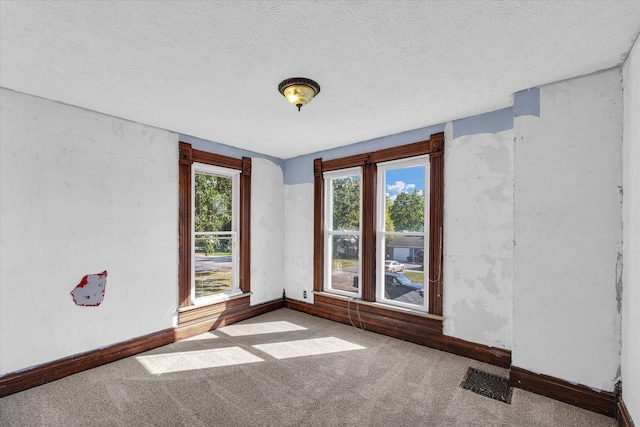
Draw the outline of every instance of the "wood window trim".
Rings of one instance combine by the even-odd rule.
[[[194,162],[239,170],[240,194],[240,227],[239,238],[240,248],[239,271],[239,286],[244,295],[250,293],[250,253],[251,229],[250,216],[251,208],[251,171],[252,167],[251,158],[243,157],[239,159],[195,149],[189,143],[179,142],[179,149],[179,294],[179,302],[180,314],[190,309],[197,309],[193,305],[191,299],[191,275],[192,271],[191,258],[192,243],[191,226],[193,220],[192,209],[192,166]],[[189,316],[179,316],[179,323],[182,323],[181,318],[185,321]],[[211,304],[211,305],[224,304],[224,302]]]
[[[313,287],[315,292],[322,292],[324,284],[324,172],[361,166],[363,179],[362,222],[362,301],[375,301],[375,279],[376,245],[375,229],[376,223],[375,192],[378,163],[429,154],[430,168],[429,269],[429,300],[428,313],[442,317],[443,308],[442,301],[443,232],[444,170],[444,132],[431,135],[430,139],[387,149],[324,161],[320,158],[314,160],[314,258]]]

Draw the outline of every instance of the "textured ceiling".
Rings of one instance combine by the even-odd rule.
[[[621,65],[640,30],[640,1],[251,1],[35,1],[0,1],[0,86],[170,130],[282,158],[287,158],[431,125],[509,106],[516,91]],[[311,77],[321,85],[321,94],[299,112],[276,91],[279,81],[292,76]]]

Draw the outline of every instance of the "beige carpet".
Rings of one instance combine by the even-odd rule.
[[[507,370],[286,309],[281,309],[252,319],[81,373],[0,399],[0,426],[371,426],[617,426],[613,419],[514,388],[511,405],[478,395],[459,386],[468,368],[472,367],[507,377]]]

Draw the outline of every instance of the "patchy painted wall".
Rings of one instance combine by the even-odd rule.
[[[282,297],[284,278],[283,268],[284,244],[283,220],[284,216],[283,173],[281,167],[267,159],[252,158],[251,235],[251,301],[252,305],[274,300]]]
[[[512,319],[513,240],[513,153],[512,108],[453,122],[451,132],[446,131],[444,218],[444,265],[443,334],[470,341],[507,349],[511,349]]]
[[[640,423],[640,362],[640,302],[640,42],[637,40],[623,68],[624,107],[623,166],[623,251],[624,258],[622,300],[622,364],[623,398],[628,409],[636,424]]]
[[[444,303],[444,334],[487,345],[510,349],[511,345],[512,324],[513,200],[513,113],[511,108],[455,121],[447,129],[446,134],[444,226],[445,230]],[[285,289],[288,297],[313,303],[313,158],[331,159],[409,143],[429,138],[430,134],[444,131],[444,124],[378,139],[285,161]],[[307,290],[307,298],[302,297]]]
[[[313,209],[314,187],[312,183],[285,185],[285,212],[284,221],[286,225],[285,229],[284,282],[287,297],[294,299],[313,303],[313,229],[314,213]],[[302,297],[305,290],[307,294],[307,298]]]
[[[0,88],[0,375],[158,331],[173,326],[176,320],[178,248],[178,139],[176,134]],[[86,274],[97,273],[108,269],[108,289],[104,300],[98,307],[80,307],[74,303],[69,293]]]
[[[540,117],[529,115],[517,117],[514,122],[515,141],[514,154],[514,268],[513,301],[514,310],[512,359],[514,366],[612,392],[617,379],[620,359],[620,316],[617,298],[617,262],[621,247],[622,86],[620,70],[616,69],[540,87]]]

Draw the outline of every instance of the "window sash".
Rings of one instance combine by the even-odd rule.
[[[429,271],[428,251],[430,216],[429,217],[430,183],[429,155],[424,155],[380,163],[377,165],[376,220],[376,301],[390,305],[426,312],[428,307]],[[423,231],[386,231],[386,214],[387,172],[400,169],[412,168],[419,167],[424,168],[423,177],[424,208]],[[400,287],[390,287],[388,283],[394,279],[393,274],[387,274],[385,263],[387,259],[387,237],[422,237],[423,243],[421,248],[423,252],[422,285],[422,295],[417,291],[412,291],[415,285]],[[396,260],[402,263],[404,260]],[[402,273],[406,277],[405,272]]]
[[[197,306],[205,305],[228,299],[229,297],[242,294],[239,284],[240,247],[239,238],[239,200],[239,182],[240,170],[194,162],[192,166],[192,179],[191,186],[192,190],[191,203],[192,220],[191,225],[192,242],[191,251],[191,277],[190,294],[192,305]],[[198,232],[195,231],[195,208],[196,174],[208,174],[231,179],[232,190],[231,199],[231,230]],[[218,239],[229,239],[231,246],[231,285],[228,291],[215,292],[207,295],[201,295],[197,288],[198,261],[196,253],[197,243],[204,237],[218,237]],[[218,263],[211,261],[208,265],[215,268]],[[206,270],[217,272],[224,271],[220,270]],[[204,264],[201,260],[200,267]],[[219,276],[214,273],[214,277]]]
[[[325,198],[324,204],[325,208],[324,214],[325,220],[324,241],[324,279],[323,290],[337,294],[361,299],[362,291],[359,282],[362,270],[361,256],[362,252],[361,228],[362,224],[362,173],[360,167],[324,172]],[[333,210],[334,204],[334,180],[346,178],[356,176],[359,181],[359,196],[358,228],[353,230],[335,230]],[[351,241],[355,236],[358,240],[357,249],[357,255],[354,260],[356,265],[352,264],[353,258],[349,258],[354,247],[344,249],[346,258],[334,257],[334,253],[339,254],[340,248],[335,248],[334,239],[341,236],[349,237]]]

